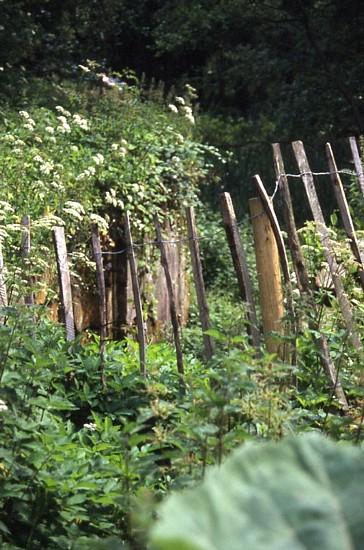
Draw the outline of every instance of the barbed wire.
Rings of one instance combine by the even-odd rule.
[[[160,241],[156,240],[150,241],[146,241],[142,243],[135,243],[131,246],[115,251],[102,251],[101,255],[120,255],[128,252],[130,248],[137,249],[148,245],[157,246],[162,243],[165,244],[178,244],[184,242],[205,240],[207,239],[214,240],[214,236],[206,235],[207,236],[191,237],[183,237],[171,240],[165,239]],[[269,199],[273,202],[278,191],[280,182],[284,178],[301,178],[304,176],[328,176],[338,174],[351,175],[349,176],[357,175],[354,171],[347,169],[343,169],[339,170],[333,171],[316,172],[312,171],[302,172],[298,174],[288,173],[281,173],[276,180],[274,189]],[[260,213],[256,214],[249,219],[254,219],[264,214],[265,210],[263,209]],[[214,234],[215,236],[226,229],[223,227],[216,230]],[[238,227],[245,223],[245,219],[235,224]]]

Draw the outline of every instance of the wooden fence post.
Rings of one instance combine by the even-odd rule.
[[[8,305],[8,300],[6,284],[4,274],[4,263],[2,251],[2,239],[0,236],[0,307],[7,307]],[[0,323],[3,324],[5,319],[5,316],[1,315],[0,316]]]
[[[174,296],[173,285],[168,263],[167,255],[162,235],[160,223],[157,215],[155,215],[154,222],[157,239],[157,244],[160,250],[161,256],[161,261],[165,275],[170,308],[170,312],[173,331],[175,346],[176,350],[177,368],[182,384],[183,380],[184,370],[182,348],[180,337],[180,332],[177,314],[176,302]]]
[[[100,377],[102,385],[106,385],[104,370],[105,364],[105,351],[107,336],[107,308],[106,295],[105,280],[103,262],[100,239],[98,227],[95,223],[92,226],[92,245],[96,268],[96,278],[99,297],[100,332]]]
[[[140,371],[143,376],[146,376],[146,344],[144,324],[142,307],[140,291],[138,277],[136,261],[134,252],[132,236],[130,226],[129,213],[126,211],[125,218],[125,228],[126,244],[128,248],[128,254],[131,276],[133,293],[135,306],[137,327],[137,331],[139,347]]]
[[[75,339],[75,331],[72,296],[71,284],[66,245],[64,227],[60,226],[52,228],[53,237],[55,248],[59,283],[61,302],[62,317],[66,327],[66,338],[71,341]]]
[[[360,154],[355,137],[350,137],[349,140],[351,150],[354,162],[354,164],[358,180],[358,184],[361,191],[364,196],[364,174]]]
[[[267,192],[259,175],[256,175],[252,178],[255,184],[265,212],[269,219],[275,238],[280,259],[283,276],[285,282],[286,294],[287,310],[291,318],[289,324],[294,330],[295,337],[297,335],[298,329],[296,315],[294,310],[292,288],[288,260],[285,245],[277,217],[271,200]],[[294,341],[292,352],[292,360],[294,364],[296,361],[296,346]],[[283,356],[287,362],[289,359],[290,351],[286,345]],[[288,334],[292,331],[288,329]]]
[[[254,347],[259,348],[260,344],[260,332],[258,326],[254,300],[252,287],[245,253],[241,243],[233,204],[229,193],[222,193],[220,196],[220,205],[227,238],[237,278],[241,298],[246,304],[246,312],[249,325],[248,330],[251,335],[251,339]]]
[[[203,333],[204,354],[207,361],[213,356],[213,342],[210,336],[204,332],[208,331],[211,327],[209,317],[209,311],[207,302],[202,268],[200,256],[200,252],[196,227],[194,208],[189,206],[186,210],[187,224],[190,251],[192,263],[193,274],[199,312],[200,321]]]
[[[362,345],[355,324],[350,303],[344,289],[342,281],[339,272],[339,268],[332,249],[329,232],[326,225],[314,184],[314,180],[303,145],[301,141],[292,142],[294,152],[301,174],[317,229],[323,248],[323,252],[330,271],[339,305],[351,340],[354,347],[358,352],[362,353]]]
[[[297,231],[295,222],[292,202],[288,184],[287,176],[285,174],[285,170],[279,144],[275,143],[273,147],[274,164],[276,176],[278,182],[278,186],[282,199],[282,206],[284,221],[287,229],[289,248],[291,252],[296,274],[298,287],[300,290],[309,288],[309,277],[306,269]]]
[[[23,231],[21,245],[21,256],[25,264],[29,258],[31,247],[30,220],[30,217],[27,215],[22,218],[22,224],[24,228]],[[25,304],[30,306],[34,306],[34,296],[32,291],[24,296],[24,300]],[[32,285],[32,280],[30,279],[28,284]]]
[[[251,198],[249,202],[254,238],[256,262],[258,278],[263,330],[265,337],[265,342],[268,352],[272,353],[276,353],[282,358],[284,358],[284,347],[271,332],[282,333],[282,318],[284,314],[283,303],[283,294],[281,280],[281,275],[278,250],[274,234],[268,217],[265,212],[262,201],[258,198]]]
[[[326,143],[326,152],[330,173],[331,171],[331,180],[336,199],[346,234],[349,240],[353,255],[359,265],[359,274],[361,285],[364,291],[364,280],[363,259],[362,259],[356,234],[351,215],[344,190],[333,153],[330,143]]]
[[[312,294],[309,283],[309,277],[302,252],[296,227],[292,202],[287,178],[279,144],[274,142],[273,147],[274,166],[279,189],[282,197],[282,210],[288,236],[288,240],[293,262],[295,267],[298,287],[302,297],[308,308],[314,311],[318,308]],[[331,387],[344,411],[348,409],[348,403],[335,367],[331,357],[326,336],[321,333],[317,336],[313,335],[315,344],[318,350],[321,363],[330,383]],[[318,322],[309,317],[309,326],[316,334],[320,329]]]

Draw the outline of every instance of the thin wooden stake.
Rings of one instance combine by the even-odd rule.
[[[279,189],[282,199],[282,210],[287,232],[289,245],[297,277],[297,284],[302,297],[308,309],[315,311],[317,306],[310,288],[309,277],[306,267],[296,227],[292,202],[287,178],[279,144],[274,142],[273,147],[274,166]],[[320,330],[319,323],[309,316],[309,326],[312,331],[315,344],[318,350],[321,363],[330,383],[331,387],[343,409],[348,411],[348,403],[334,364],[331,357],[326,336],[322,334],[316,335]]]
[[[187,224],[190,251],[192,263],[193,274],[199,312],[200,321],[203,332],[204,355],[207,361],[212,358],[214,349],[212,339],[206,332],[211,328],[209,316],[209,311],[206,296],[202,267],[200,256],[200,250],[199,246],[195,219],[195,215],[193,207],[188,207],[186,210]]]
[[[258,327],[256,312],[251,281],[249,275],[247,262],[244,250],[240,238],[233,204],[229,193],[222,193],[220,197],[220,204],[225,230],[237,278],[241,298],[246,304],[246,312],[249,325],[248,329],[251,335],[253,346],[258,349],[260,345],[260,333]]]
[[[357,174],[359,187],[363,195],[364,195],[364,175],[363,166],[361,160],[360,154],[355,137],[350,137],[349,140],[351,150],[354,162],[355,169]]]
[[[8,305],[8,300],[6,284],[4,274],[4,263],[2,251],[2,240],[0,237],[0,307],[7,307]],[[0,324],[4,323],[6,317],[4,315],[0,315]]]
[[[134,300],[136,314],[137,330],[139,349],[140,371],[143,376],[146,376],[146,342],[144,324],[142,306],[136,262],[130,225],[129,213],[126,211],[125,218],[125,228],[126,244],[128,248],[128,255],[131,275]]]
[[[284,360],[284,346],[271,333],[282,333],[282,318],[284,314],[283,303],[283,295],[281,279],[281,274],[278,249],[270,221],[264,210],[262,200],[257,197],[249,200],[249,206],[252,220],[257,270],[258,278],[263,330],[265,337],[265,342],[268,352],[277,354]]]
[[[336,261],[332,248],[329,232],[326,225],[316,191],[313,177],[302,142],[298,141],[292,143],[294,152],[302,177],[316,226],[323,248],[323,252],[331,274],[341,312],[351,340],[354,347],[358,352],[362,353],[362,346],[355,324],[350,303],[344,289],[342,281],[339,272],[339,267]]]
[[[331,146],[328,142],[326,145],[326,152],[330,173],[331,171],[331,181],[343,223],[345,231],[349,240],[354,257],[359,265],[359,274],[361,285],[364,291],[364,276],[363,263],[357,238],[350,211],[340,176],[338,172],[336,163]]]
[[[160,223],[158,217],[154,216],[154,222],[157,239],[157,244],[160,250],[161,256],[161,262],[164,270],[169,300],[170,312],[176,351],[177,369],[183,383],[184,370],[182,349],[180,337],[180,332],[177,314],[176,302],[173,290],[173,285],[168,263],[167,254],[164,241],[163,241]]]
[[[305,266],[304,259],[301,248],[295,222],[292,202],[282,157],[279,144],[275,143],[273,146],[274,164],[276,176],[278,182],[278,186],[283,202],[282,206],[284,221],[287,229],[289,248],[291,252],[297,278],[297,282],[299,290],[305,289],[309,289],[309,277]]]
[[[100,332],[100,377],[102,385],[106,385],[104,370],[105,366],[105,352],[107,336],[107,311],[106,292],[104,271],[103,262],[99,232],[97,225],[92,225],[92,245],[96,268],[96,278],[99,297]]]
[[[30,217],[27,215],[23,217],[22,222],[24,229],[22,236],[21,249],[21,256],[25,264],[28,259],[30,254],[31,246],[30,222]],[[29,293],[24,296],[24,301],[26,305],[33,306],[34,304],[34,298],[33,291]],[[28,284],[32,285],[32,281],[30,279]]]
[[[71,282],[68,261],[64,227],[58,226],[52,230],[56,256],[58,274],[62,311],[63,320],[66,327],[66,336],[67,340],[71,341],[75,339],[75,330],[73,308]]]

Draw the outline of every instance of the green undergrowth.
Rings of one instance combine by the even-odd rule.
[[[106,388],[100,381],[99,339],[92,334],[72,342],[65,341],[63,328],[49,322],[41,309],[8,308],[2,311],[6,324],[0,326],[1,371],[0,416],[2,439],[0,450],[0,539],[2,548],[74,548],[93,547],[112,536],[129,548],[145,548],[145,533],[153,521],[155,505],[171,490],[190,487],[203,478],[208,466],[221,463],[231,450],[243,442],[251,440],[280,439],[284,436],[302,431],[320,430],[339,438],[356,440],[359,428],[352,418],[341,418],[328,393],[314,403],[303,403],[299,391],[290,383],[295,370],[288,365],[277,363],[272,355],[257,357],[245,338],[225,335],[221,326],[212,331],[217,353],[208,365],[186,348],[184,385],[178,377],[173,346],[166,343],[150,344],[147,351],[147,377],[140,376],[137,345],[132,340],[107,344],[105,359]]]

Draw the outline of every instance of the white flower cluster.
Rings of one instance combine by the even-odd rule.
[[[74,124],[83,130],[89,130],[89,121],[77,113],[72,115],[69,111],[58,105],[55,109],[61,114],[57,118],[61,124],[57,128],[58,131],[62,133],[71,133],[71,124]],[[54,129],[49,125],[46,129],[50,134],[54,134]]]
[[[115,207],[119,207],[124,210],[124,202],[120,199],[117,196],[116,190],[110,187],[109,191],[106,192],[105,197],[105,203],[110,204]]]
[[[53,161],[48,161],[39,155],[35,155],[33,159],[34,161],[35,162],[39,164],[39,168],[40,172],[44,175],[50,175],[54,169],[55,167]]]
[[[25,123],[23,124],[24,128],[25,128],[31,131],[34,131],[36,123],[35,122],[30,116],[28,112],[26,111],[19,111],[20,116],[25,119]]]
[[[0,399],[0,412],[7,411],[8,409],[8,407],[4,401]]]
[[[117,153],[123,158],[127,155],[128,151],[127,146],[128,148],[128,144],[126,140],[124,139],[123,138],[120,142],[120,144],[118,143],[113,143],[111,146],[111,150]]]
[[[186,100],[182,97],[179,96],[175,97],[175,103],[179,104],[179,108],[174,104],[169,104],[168,107],[170,111],[176,114],[181,113],[192,125],[195,124],[195,118],[193,114],[192,107],[188,105],[186,105]]]
[[[96,165],[100,165],[104,163],[104,156],[100,153],[98,153],[92,157],[92,159],[95,163]]]
[[[84,429],[91,431],[95,431],[97,428],[96,424],[94,423],[85,423],[83,426]]]

